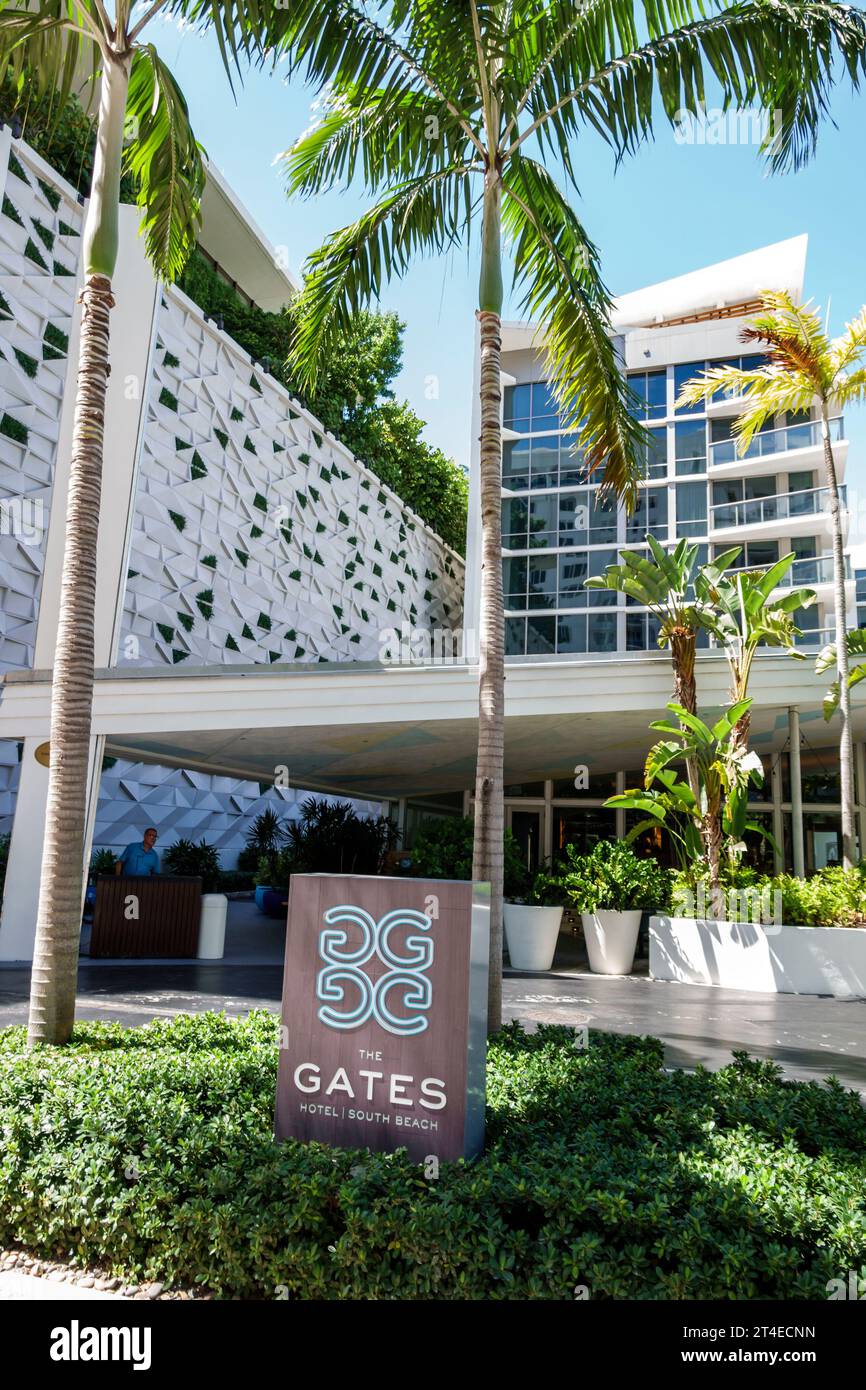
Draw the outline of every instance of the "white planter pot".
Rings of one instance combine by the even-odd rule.
[[[224,954],[224,946],[228,900],[224,894],[202,894],[197,958],[202,959],[221,959]]]
[[[506,903],[504,907],[504,925],[511,966],[516,969],[539,971],[547,971],[552,967],[563,911],[562,907],[529,906]]]
[[[866,928],[818,927],[778,925],[761,926],[747,922],[716,921],[711,919],[657,916],[650,918],[650,974],[652,978],[694,984],[717,985],[746,991],[824,995],[845,999],[866,998]]]
[[[642,912],[638,909],[625,911],[601,910],[594,913],[582,913],[581,918],[584,931],[591,972],[610,975],[624,975],[630,973],[633,965]]]

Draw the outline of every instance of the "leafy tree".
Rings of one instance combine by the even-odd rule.
[[[733,432],[742,454],[768,418],[783,412],[809,412],[817,401],[823,445],[825,478],[833,527],[835,649],[841,717],[840,764],[843,866],[851,867],[855,857],[853,750],[850,713],[844,549],[841,506],[830,426],[832,412],[866,399],[866,314],[865,306],[839,337],[829,339],[818,312],[809,305],[797,305],[787,291],[766,291],[762,297],[762,310],[741,333],[743,343],[765,345],[769,351],[766,365],[750,370],[717,366],[684,385],[677,405],[698,403],[721,389],[743,398],[744,409],[734,422]]]

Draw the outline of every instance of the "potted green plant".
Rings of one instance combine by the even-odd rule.
[[[580,912],[591,971],[604,974],[627,974],[632,970],[642,912],[666,903],[669,895],[668,874],[653,858],[640,858],[624,841],[599,841],[589,854],[577,854],[573,846],[567,846],[567,865],[563,878],[568,895]]]
[[[551,970],[567,896],[562,881],[545,870],[541,870],[534,877],[524,896],[504,904],[504,926],[510,962],[514,969],[538,971]]]

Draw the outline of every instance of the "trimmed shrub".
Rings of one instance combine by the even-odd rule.
[[[866,1117],[858,1096],[837,1084],[782,1083],[774,1065],[739,1056],[718,1073],[665,1072],[662,1045],[655,1040],[593,1034],[587,1049],[578,1049],[570,1029],[546,1026],[530,1037],[510,1025],[489,1044],[487,1152],[472,1164],[443,1163],[435,1182],[404,1154],[375,1154],[272,1139],[278,1020],[259,1011],[240,1023],[218,1015],[186,1016],[125,1030],[114,1024],[79,1023],[68,1047],[27,1050],[23,1026],[0,1032],[0,1243],[19,1242],[38,1253],[106,1267],[122,1278],[202,1285],[220,1296],[312,1299],[573,1300],[576,1286],[587,1285],[591,1299],[825,1299],[828,1280],[866,1269]]]

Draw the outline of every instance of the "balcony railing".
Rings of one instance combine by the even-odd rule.
[[[830,493],[828,488],[816,488],[761,498],[749,499],[737,502],[717,504],[711,508],[711,518],[710,525],[713,530],[754,525],[827,512],[830,508]],[[844,485],[838,489],[842,506],[846,506],[846,489]]]
[[[710,467],[774,456],[791,451],[819,445],[822,437],[820,421],[786,426],[778,429],[756,433],[745,451],[739,454],[736,439],[718,441],[710,445]],[[843,416],[829,420],[831,441],[837,441],[843,437]]]
[[[825,627],[814,629],[802,629],[800,636],[795,639],[795,646],[800,647],[811,647],[822,648],[826,645],[835,641],[835,627]]]
[[[832,582],[834,577],[833,553],[827,552],[817,557],[803,557],[795,560],[785,575],[779,581],[778,587],[791,587],[796,588]],[[739,570],[754,572],[765,572],[770,569],[771,565],[750,566],[742,556],[729,568],[735,573]],[[845,555],[845,576],[849,581],[852,577],[851,561],[849,555]]]

